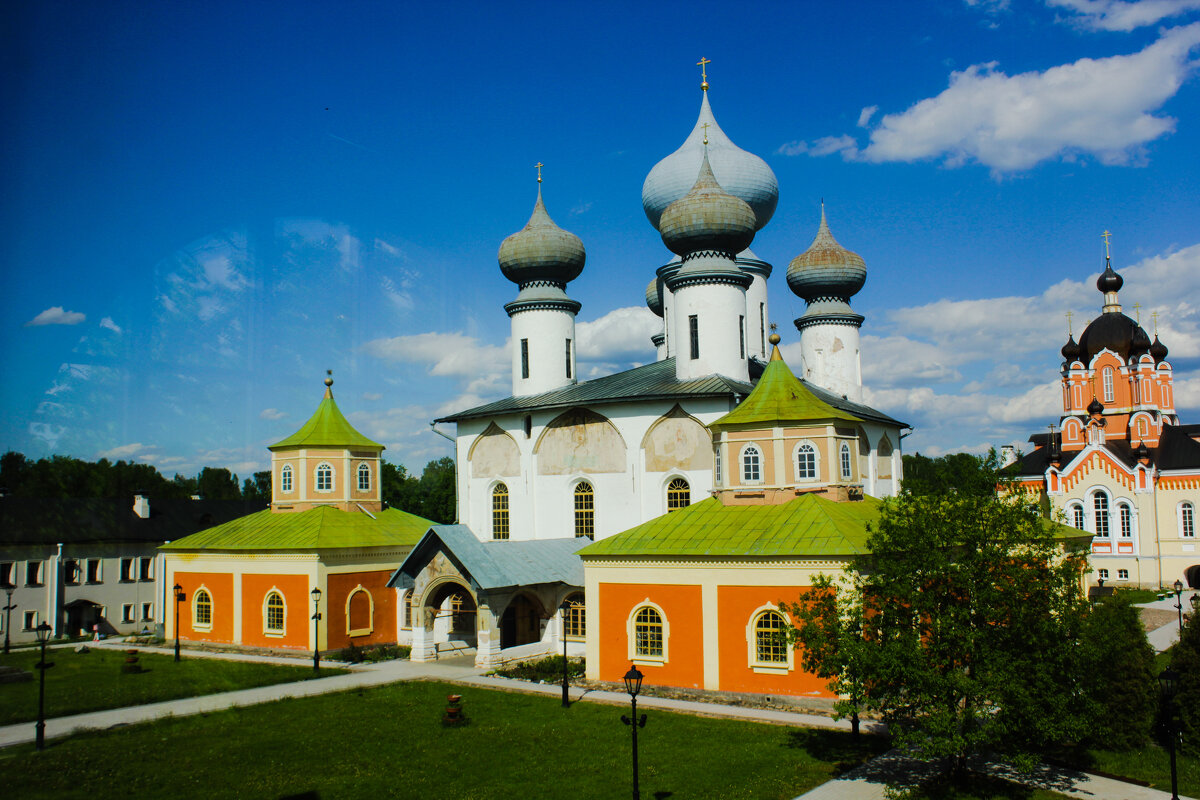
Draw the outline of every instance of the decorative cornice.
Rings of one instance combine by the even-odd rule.
[[[535,280],[519,284],[519,289],[547,287],[554,288],[565,291],[566,286],[566,282],[562,282],[546,280]]]
[[[673,293],[682,288],[693,286],[722,284],[737,286],[744,289],[749,287],[753,280],[752,276],[740,270],[720,269],[710,271],[690,273],[682,272],[676,273],[664,281],[668,288]]]
[[[835,314],[823,315],[803,316],[794,320],[795,325],[799,331],[818,325],[842,325],[859,329],[865,319],[862,315],[854,314]]]
[[[682,263],[685,264],[689,261],[701,258],[718,258],[730,261],[736,263],[736,254],[732,252],[713,249],[704,249],[695,251],[682,256]]]
[[[572,314],[578,313],[582,306],[580,302],[573,300],[544,300],[513,301],[505,305],[504,309],[510,317],[522,312],[543,310],[556,311],[561,311]]]

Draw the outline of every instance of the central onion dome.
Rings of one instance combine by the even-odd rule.
[[[699,175],[695,179],[690,191],[667,207],[660,217],[658,227],[663,243],[674,253],[683,256],[706,250],[720,251],[732,257],[750,246],[757,228],[755,215],[749,204],[724,190],[715,177],[706,153],[702,153]]]
[[[1137,358],[1151,350],[1152,343],[1146,331],[1135,321],[1120,311],[1120,306],[1116,302],[1116,293],[1123,284],[1123,278],[1107,263],[1105,271],[1097,279],[1096,286],[1106,297],[1105,311],[1088,324],[1079,339],[1079,359],[1085,364],[1090,364],[1093,358],[1104,349],[1110,350],[1125,362]]]
[[[823,204],[818,232],[809,248],[790,262],[787,272],[787,282],[792,292],[810,304],[820,300],[838,300],[846,302],[863,287],[866,277],[865,263],[861,256],[841,246],[833,237],[828,226]]]
[[[663,309],[662,290],[662,278],[654,277],[647,286],[645,294],[647,306],[656,316],[663,317],[664,313]]]
[[[524,228],[504,239],[500,247],[498,257],[500,268],[505,277],[522,287],[533,282],[547,282],[562,286],[582,274],[586,256],[583,244],[579,237],[557,226],[546,212],[539,184],[537,200],[532,215]]]
[[[645,179],[642,192],[643,209],[652,225],[660,229],[660,219],[669,206],[686,195],[693,184],[705,151],[704,139],[707,135],[707,154],[716,179],[724,190],[749,205],[754,214],[756,231],[765,226],[774,213],[778,200],[778,185],[776,177],[765,161],[735,145],[724,133],[714,119],[705,90],[699,117],[694,128],[679,148],[656,164]]]
[[[1111,267],[1111,263],[1107,263],[1105,271],[1097,278],[1096,286],[1101,293],[1117,292],[1123,287],[1123,278]]]

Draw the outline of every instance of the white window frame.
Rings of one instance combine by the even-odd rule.
[[[1130,580],[1129,571],[1128,569],[1117,569],[1117,581],[1126,581]]]
[[[819,449],[814,442],[806,439],[797,443],[793,451],[792,462],[796,481],[801,482],[813,482],[819,480],[820,476],[820,464]],[[800,452],[807,447],[812,454],[812,476],[805,476],[801,474],[800,463]]]
[[[1120,539],[1127,541],[1132,541],[1136,535],[1136,516],[1132,504],[1126,500],[1121,499],[1116,504],[1117,510],[1118,534]]]
[[[764,460],[762,448],[754,442],[749,442],[742,447],[739,453],[739,468],[741,483],[745,485],[756,485],[764,483]],[[753,469],[757,473],[757,477],[749,477],[747,458],[750,454],[753,450]]]
[[[714,455],[714,483],[716,486],[720,486],[722,482],[722,466],[721,449],[719,445],[715,448]]]
[[[502,541],[511,539],[512,521],[512,495],[505,481],[497,481],[492,486],[488,494],[489,504],[489,518],[492,540]],[[503,537],[498,535],[497,516],[502,512],[504,527]],[[497,497],[502,496],[504,500],[503,508],[497,508]],[[498,495],[498,490],[503,487],[503,495]]]
[[[1112,540],[1112,506],[1108,492],[1102,489],[1096,489],[1091,494],[1093,533],[1098,539]],[[1103,499],[1104,509],[1100,508],[1100,500]]]
[[[854,466],[852,450],[847,442],[843,442],[839,448],[840,460],[841,477],[843,481],[849,481],[853,479]]]
[[[373,631],[374,615],[374,600],[372,594],[360,582],[347,596],[345,606],[346,631],[348,636],[354,637],[370,635]],[[355,629],[351,629],[351,603],[355,596],[360,593],[365,593],[368,600],[368,627]]]
[[[405,590],[401,598],[401,609],[400,630],[412,630],[414,590]]]
[[[282,638],[286,636],[287,622],[287,602],[284,593],[273,585],[264,596],[262,603],[262,626],[264,635],[273,638]],[[278,596],[282,607],[282,617],[280,627],[274,629],[270,625],[270,600],[272,596]]]
[[[684,476],[676,474],[671,474],[667,479],[663,485],[664,512],[668,513],[686,508],[692,504],[691,482]],[[676,508],[672,508],[670,502],[670,495],[672,491],[672,484],[676,481],[681,481],[685,484],[687,491],[687,496],[686,501],[683,505]]]
[[[658,666],[668,663],[669,659],[669,622],[668,617],[659,605],[646,598],[634,606],[627,617],[627,641],[628,659],[631,663]],[[662,624],[662,655],[656,655],[638,654],[636,644],[636,615],[643,607],[652,609],[658,614]]]
[[[321,493],[333,493],[335,484],[335,474],[333,466],[328,461],[323,461],[317,465],[314,471],[314,491]],[[322,470],[328,470],[328,486],[325,488],[321,488],[322,482]]]
[[[1177,519],[1180,539],[1195,539],[1195,505],[1189,501],[1183,501],[1177,505]]]
[[[360,463],[356,471],[357,483],[358,492],[369,492],[371,489],[371,472],[368,463]]]
[[[211,632],[215,616],[215,600],[212,592],[206,586],[202,584],[193,591],[190,604],[193,630],[205,632]],[[209,618],[207,623],[200,622],[198,618],[199,605],[198,601],[201,591],[205,594],[208,599]]]
[[[291,494],[294,490],[293,467],[289,464],[285,464],[281,469],[280,474],[280,494]]]
[[[1109,570],[1103,568],[1098,570],[1098,576],[1100,580],[1109,580]]]
[[[1113,403],[1115,399],[1114,376],[1112,367],[1105,367],[1102,372],[1104,402],[1109,403]]]
[[[1087,530],[1086,523],[1086,515],[1082,501],[1074,501],[1067,506],[1069,518],[1069,524],[1073,527],[1079,530]]]
[[[782,617],[786,626],[792,624],[790,617],[773,604],[766,604],[757,608],[751,613],[745,630],[746,634],[748,667],[757,674],[785,675],[795,670],[795,648],[785,646],[786,654],[786,662],[780,662],[758,661],[757,626],[760,619],[768,613],[773,613]]]

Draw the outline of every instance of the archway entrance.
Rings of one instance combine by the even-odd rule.
[[[1190,588],[1195,589],[1200,589],[1200,565],[1196,565],[1188,568],[1185,572],[1185,577]]]
[[[501,644],[502,649],[539,641],[541,634],[541,615],[537,604],[524,594],[518,594],[510,603],[502,615],[500,622]]]
[[[100,615],[101,606],[91,601],[80,599],[68,603],[65,607],[67,618],[66,632],[68,636],[74,637],[83,634],[89,634],[93,632],[93,626],[99,625],[104,628],[103,619]],[[102,634],[108,631],[101,629]]]
[[[477,647],[476,623],[477,609],[473,596],[466,587],[456,583],[447,583],[438,587],[429,598],[426,608],[432,621],[433,641],[435,645],[448,642],[462,642],[469,648]]]

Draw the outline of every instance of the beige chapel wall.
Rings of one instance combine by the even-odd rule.
[[[711,470],[713,466],[712,438],[709,430],[677,406],[657,421],[646,434],[643,441],[646,472],[666,472],[674,470]]]
[[[560,475],[610,473],[626,472],[626,444],[615,426],[606,418],[587,409],[572,409],[554,420],[543,433],[536,446],[537,472],[542,475]]]
[[[519,447],[513,439],[493,422],[485,431],[476,438],[469,451],[468,458],[472,478],[510,477],[520,475],[520,456]]]

